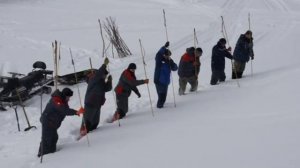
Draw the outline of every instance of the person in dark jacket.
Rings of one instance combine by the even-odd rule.
[[[137,87],[138,86],[140,85],[149,83],[149,79],[139,80],[137,80],[135,75],[136,65],[135,63],[130,63],[127,69],[123,71],[121,75],[118,83],[114,90],[116,94],[116,98],[117,106],[116,112],[114,114],[111,122],[121,119],[126,116],[126,115],[128,111],[128,98],[131,94],[131,91],[135,92],[135,93],[140,99],[141,95]]]
[[[234,62],[234,66],[232,72],[232,79],[241,78],[245,69],[246,64],[250,59],[250,57],[252,61],[254,59],[253,44],[252,32],[249,29],[245,34],[241,34],[236,44],[236,46],[233,55]]]
[[[85,123],[83,121],[81,128],[81,134],[84,135],[89,132],[97,128],[98,125],[100,120],[101,106],[106,102],[105,93],[111,90],[112,88],[112,79],[111,75],[107,76],[108,75],[107,66],[109,62],[108,58],[105,58],[104,63],[99,69],[93,72],[93,73],[88,80],[88,85],[85,97],[85,108],[84,119]],[[107,81],[106,82],[106,77],[107,77]]]
[[[178,73],[179,77],[179,95],[184,95],[186,88],[187,83],[189,83],[191,85],[191,89],[189,90],[192,92],[197,90],[198,86],[198,76],[200,69],[200,65],[201,65],[200,61],[200,57],[202,54],[202,49],[200,48],[195,49],[194,47],[191,47],[186,49],[186,52],[181,58],[179,65]]]
[[[225,70],[225,57],[230,58],[228,59],[233,59],[233,58],[230,52],[231,51],[231,47],[230,47],[226,49],[226,40],[223,38],[221,38],[218,42],[213,48],[212,51],[212,55],[211,64],[212,74],[210,84],[212,85],[216,85],[219,81],[221,82],[225,81],[226,77],[224,70]]]
[[[158,95],[157,108],[161,108],[163,107],[166,100],[168,88],[168,86],[170,83],[170,79],[171,71],[176,71],[178,68],[177,64],[171,59],[171,51],[166,48],[169,46],[169,42],[167,42],[158,52],[156,55],[155,59],[156,63],[155,66],[154,81]]]
[[[50,153],[54,153],[56,150],[56,146],[58,139],[58,135],[57,131],[59,127],[60,127],[62,122],[67,115],[71,116],[72,115],[79,115],[85,112],[83,108],[81,108],[77,111],[73,109],[69,108],[68,104],[69,98],[73,95],[73,91],[69,88],[65,88],[61,91],[57,90],[53,92],[52,97],[49,101],[44,110],[40,119],[40,120],[42,124],[42,140],[40,144],[38,155],[38,157]]]

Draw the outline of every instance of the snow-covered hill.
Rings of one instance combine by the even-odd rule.
[[[107,93],[107,100],[101,111],[101,126],[89,135],[91,146],[87,146],[86,138],[75,141],[81,121],[81,117],[67,117],[59,130],[58,153],[45,155],[43,165],[36,156],[41,135],[40,114],[40,98],[37,96],[26,102],[26,108],[32,125],[39,129],[26,132],[18,132],[13,109],[0,113],[0,166],[4,168],[67,167],[77,168],[88,167],[164,168],[168,167],[177,168],[197,168],[201,167],[212,168],[300,168],[300,119],[299,108],[300,92],[298,88],[300,84],[299,73],[300,49],[297,45],[300,35],[300,2],[296,0],[156,0],[84,0],[49,0],[0,0],[0,75],[5,75],[10,71],[26,73],[31,71],[33,62],[38,60],[46,62],[47,66],[52,70],[53,62],[51,42],[57,40],[62,42],[62,56],[60,74],[68,73],[73,71],[68,48],[72,48],[78,70],[89,68],[89,56],[93,61],[93,66],[97,67],[103,63],[101,56],[102,46],[97,19],[103,20],[109,16],[116,17],[121,34],[134,55],[124,59],[111,59],[110,69],[113,76],[115,85],[121,72],[131,62],[138,63],[137,78],[144,78],[138,38],[141,38],[146,51],[148,77],[153,81],[154,57],[157,51],[166,41],[163,19],[162,9],[166,10],[169,38],[174,59],[177,63],[187,47],[193,46],[193,29],[196,28],[199,44],[204,50],[200,75],[199,92],[181,96],[177,96],[178,82],[177,74],[173,73],[177,107],[173,105],[172,87],[170,85],[166,108],[153,110],[156,116],[152,117],[146,86],[139,87],[142,96],[139,100],[135,95],[130,96],[129,115],[121,123],[121,127],[116,123],[110,124],[104,123],[105,119],[112,115],[115,109],[112,92]],[[231,80],[230,61],[226,62],[227,81],[217,86],[209,86],[211,72],[210,67],[211,50],[221,36],[221,15],[223,15],[228,33],[230,46],[234,47],[238,37],[248,29],[248,12],[251,12],[251,28],[254,34],[254,45],[255,59],[253,63],[254,73],[251,77],[250,62],[247,66],[244,79],[239,80],[241,87],[237,87],[236,81]],[[71,107],[78,108],[80,104],[76,93],[69,102]],[[21,130],[27,126],[25,119],[19,108]],[[157,99],[153,82],[150,86],[152,100]],[[86,84],[79,84],[81,95],[85,94]],[[43,96],[43,105],[47,103],[49,96]]]

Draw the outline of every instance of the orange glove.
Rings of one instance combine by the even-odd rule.
[[[75,113],[78,115],[83,114],[85,111],[83,107],[79,107],[81,108]]]

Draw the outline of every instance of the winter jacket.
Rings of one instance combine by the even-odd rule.
[[[166,53],[167,48],[163,46],[158,52],[156,55],[155,60],[156,61],[155,68],[154,79],[154,83],[157,84],[169,85],[170,81],[170,76],[171,70],[174,71],[176,71],[178,68],[177,64],[171,59],[172,60],[166,60],[164,57],[164,53]]]
[[[52,98],[49,101],[44,110],[40,119],[41,123],[47,125],[47,126],[52,128],[57,129],[59,128],[62,122],[67,115],[76,115],[76,110],[72,109],[69,108],[68,104],[64,99],[61,92],[58,90],[57,90],[52,94]]]
[[[254,56],[253,49],[253,38],[249,39],[248,40],[244,34],[242,34],[239,38],[236,44],[236,46],[233,55],[234,60],[244,63],[249,61],[250,57],[252,57]]]
[[[136,76],[135,76],[134,72],[133,72],[128,69],[127,69],[123,71],[121,75],[118,83],[115,89],[116,94],[120,96],[124,96],[129,97],[131,93],[131,91],[133,91],[139,96],[140,96],[139,89],[138,91],[137,86],[145,83],[144,80],[136,80]]]
[[[199,59],[196,59],[195,61],[195,57],[194,52],[188,51],[187,49],[187,51],[181,58],[179,65],[178,73],[179,77],[189,77],[196,76],[196,72],[198,76],[198,74],[200,69],[200,63]],[[196,66],[194,65],[197,64]]]
[[[112,81],[105,81],[106,76],[108,73],[106,69],[106,65],[104,63],[99,69],[95,71],[93,75],[89,78],[88,85],[85,97],[85,105],[95,108],[100,108],[105,102],[105,92],[107,92],[111,90],[112,88]]]
[[[178,68],[177,64],[171,59],[170,60],[166,60],[162,62],[160,70],[159,79],[159,84],[165,85],[169,85],[170,83],[170,78],[171,70],[174,71],[176,71]]]
[[[233,58],[229,51],[226,50],[226,47],[223,47],[219,41],[214,47],[213,46],[212,52],[211,67],[213,71],[215,70],[220,71],[224,71],[225,67],[225,57],[230,58],[228,59],[233,59]]]
[[[164,60],[164,55],[166,52],[167,48],[163,46],[162,48],[161,46],[161,48],[156,55],[155,60],[155,67],[154,78],[154,82],[155,84],[159,84],[159,80],[161,71],[162,64]]]

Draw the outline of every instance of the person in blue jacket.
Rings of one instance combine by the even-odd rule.
[[[169,42],[166,42],[164,46],[160,48],[160,49],[156,55],[155,60],[156,63],[155,66],[154,81],[158,95],[157,108],[163,108],[167,96],[168,86],[170,83],[170,79],[171,71],[176,71],[178,68],[177,64],[171,59],[171,51],[168,49],[167,49],[169,46]]]

